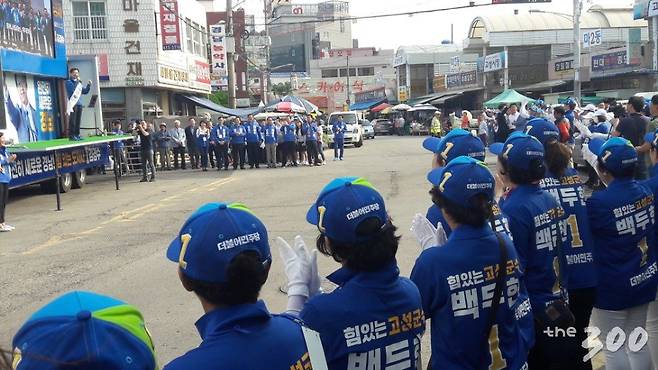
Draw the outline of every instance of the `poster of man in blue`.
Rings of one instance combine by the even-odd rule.
[[[22,143],[55,139],[57,135],[57,119],[55,115],[56,102],[53,83],[47,79],[42,79],[23,74],[5,73],[4,88],[6,120],[6,135],[16,143]]]

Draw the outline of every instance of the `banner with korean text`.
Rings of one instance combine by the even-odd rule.
[[[210,27],[211,45],[211,84],[213,89],[223,89],[228,87],[227,59],[226,44],[226,31],[224,21]]]
[[[162,46],[163,50],[181,50],[181,41],[180,22],[178,16],[178,5],[177,0],[160,0],[160,31],[162,39]]]

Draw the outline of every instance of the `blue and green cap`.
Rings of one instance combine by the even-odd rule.
[[[317,199],[307,212],[306,218],[308,222],[318,227],[319,231],[334,240],[346,243],[353,243],[365,241],[371,237],[370,235],[357,235],[357,228],[365,219],[377,218],[383,226],[389,221],[383,198],[371,183],[364,178],[356,177],[341,177],[333,180],[323,188]]]
[[[179,264],[179,268],[184,275],[192,279],[212,283],[222,283],[228,280],[227,269],[233,259],[239,254],[245,251],[256,251],[264,265],[272,260],[266,228],[250,209],[240,203],[208,203],[201,207],[189,217],[181,229],[177,237],[171,242],[167,252],[168,259]]]
[[[490,146],[489,150],[494,154],[501,156],[508,161],[510,166],[520,170],[529,170],[533,160],[544,160],[544,147],[538,139],[532,136],[519,131],[514,131],[507,139],[504,143],[495,143]]]
[[[631,142],[621,137],[614,137],[607,140],[597,138],[590,140],[588,147],[592,153],[596,154],[599,160],[606,169],[615,176],[620,176],[626,169],[637,167],[638,159],[637,152]]]
[[[142,314],[134,307],[114,298],[84,291],[72,291],[54,300],[36,312],[26,321],[13,338],[13,369],[18,370],[38,369],[43,370],[75,369],[86,370],[158,370],[153,342],[144,322]]]
[[[440,193],[452,202],[469,206],[467,200],[479,194],[484,194],[488,199],[493,200],[495,189],[495,179],[484,162],[479,161],[467,156],[462,156],[453,160],[446,166],[441,168],[437,168],[428,173],[427,177],[429,182],[439,189]]]
[[[485,147],[481,140],[470,133],[470,132],[463,129],[452,129],[447,135],[442,138],[428,137],[423,142],[423,147],[428,150],[440,156],[446,163],[460,156],[468,156],[481,161],[485,160]]]

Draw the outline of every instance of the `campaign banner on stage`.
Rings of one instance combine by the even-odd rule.
[[[43,181],[56,176],[55,169],[57,165],[61,174],[72,173],[94,166],[103,166],[109,164],[110,147],[107,143],[94,145],[86,145],[81,147],[58,150],[56,154],[53,152],[24,152],[16,151],[17,159],[11,166],[12,177],[10,183],[10,188],[14,188]]]
[[[162,46],[163,50],[181,50],[181,39],[180,24],[178,16],[178,5],[176,0],[162,0],[160,3],[160,29],[162,40]]]
[[[15,143],[22,143],[54,139],[58,137],[59,120],[57,114],[57,102],[55,88],[53,81],[49,79],[42,79],[23,74],[6,73],[4,81],[5,113],[6,126],[3,130],[7,136]]]

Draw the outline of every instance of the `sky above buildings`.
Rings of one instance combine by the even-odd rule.
[[[573,0],[554,0],[547,4],[524,4],[494,5],[469,9],[455,10],[413,15],[364,20],[357,20],[352,27],[352,37],[359,39],[359,47],[374,47],[384,49],[394,49],[403,45],[426,45],[439,44],[443,40],[450,40],[451,23],[454,28],[454,42],[460,44],[467,35],[468,29],[473,18],[479,15],[511,14],[517,8],[521,15],[531,9],[537,9],[545,11],[553,11],[570,14],[572,10]],[[395,13],[443,8],[454,6],[468,5],[469,0],[350,0],[350,11],[352,16],[362,16]],[[256,15],[257,28],[262,28],[263,20],[263,0],[233,0],[237,7],[244,7],[247,13]],[[597,4],[609,7],[630,7],[634,0],[582,0],[585,8]],[[319,1],[304,0],[293,1],[293,3],[311,3]],[[491,3],[491,0],[475,0],[475,4]],[[225,0],[215,0],[217,4],[225,4]]]

